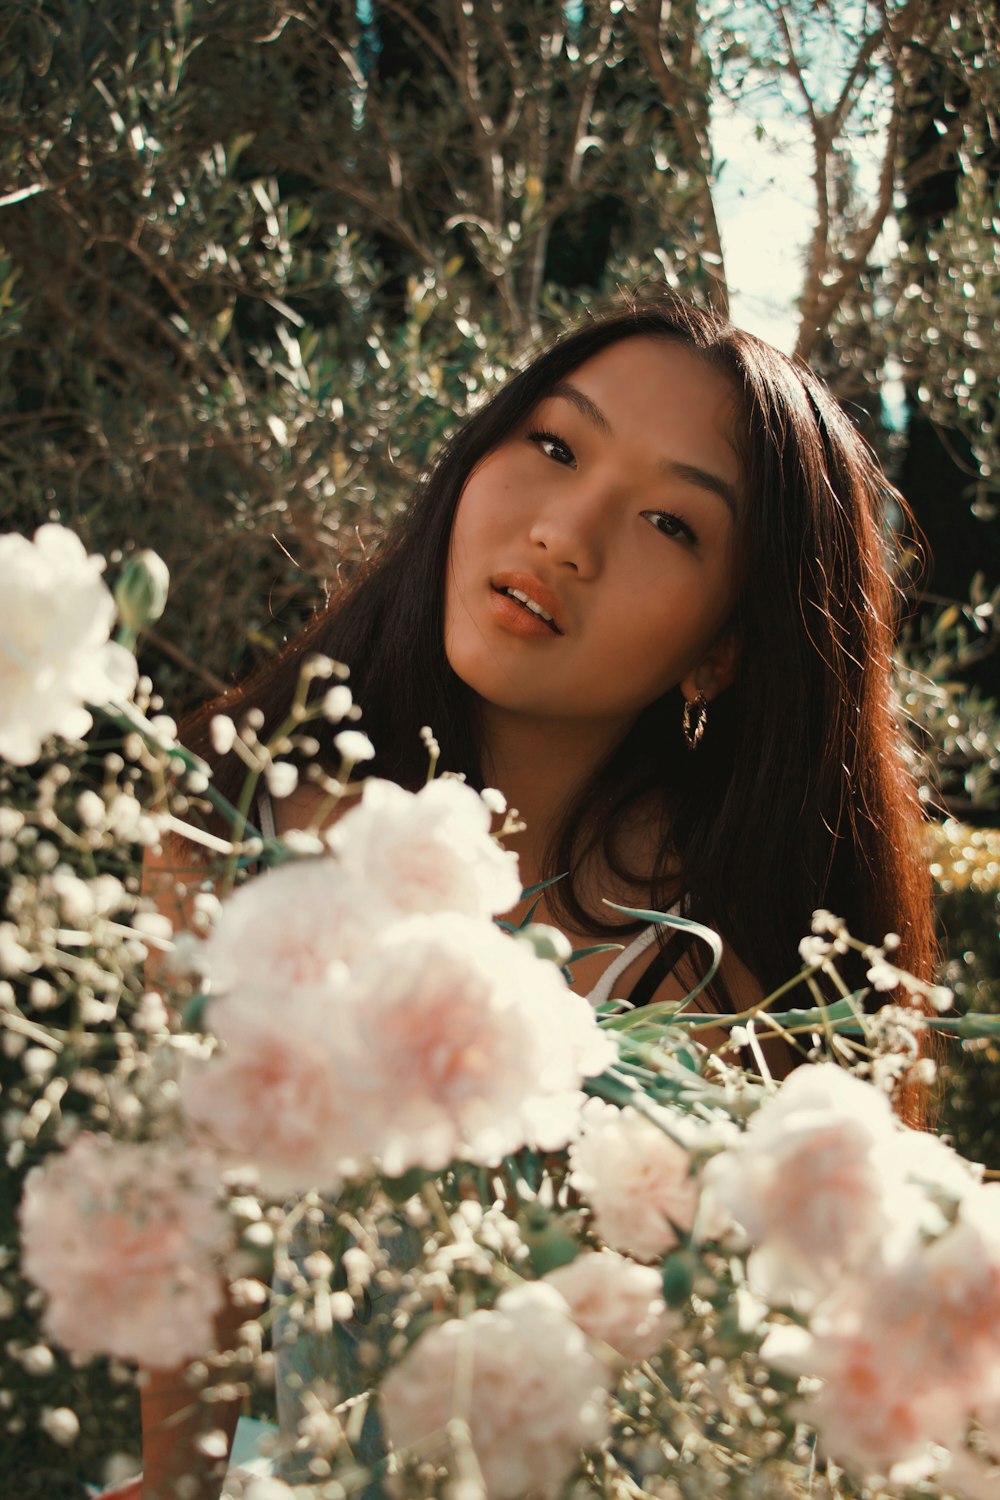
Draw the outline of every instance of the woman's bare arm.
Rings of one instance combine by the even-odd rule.
[[[143,1468],[143,1500],[218,1500],[240,1409],[240,1400],[204,1403],[199,1398],[199,1387],[187,1378],[187,1365],[171,1369],[144,1369],[140,1374]],[[175,931],[190,929],[195,894],[207,877],[193,850],[172,838],[163,847],[147,853],[143,865],[143,891],[172,923]],[[235,1347],[237,1330],[247,1316],[228,1300],[216,1321],[216,1349],[227,1350]],[[211,1431],[225,1434],[225,1456],[203,1451],[198,1441]],[[157,984],[164,966],[163,955],[151,953],[146,966],[147,982]],[[185,1475],[190,1476],[189,1485],[179,1484]]]
[[[142,1418],[143,1500],[219,1500],[241,1404],[238,1399],[208,1403],[199,1400],[199,1386],[186,1380],[186,1366],[168,1370],[148,1369],[142,1372],[140,1393]],[[217,1348],[233,1348],[238,1328],[247,1315],[228,1302],[216,1321]],[[210,1443],[208,1451],[199,1445],[202,1439],[222,1432],[223,1452]],[[179,1482],[189,1475],[186,1485]]]
[[[218,1500],[240,1409],[240,1400],[206,1403],[198,1400],[198,1389],[185,1378],[185,1366],[174,1369],[145,1369],[142,1374],[141,1397],[144,1479],[142,1500]],[[209,875],[194,846],[172,837],[162,848],[147,853],[143,866],[143,890],[178,931],[193,930],[194,896]],[[349,804],[330,810],[327,798],[316,788],[304,783],[289,797],[275,804],[275,820],[279,832],[312,826],[325,813],[324,826],[328,826]],[[248,1316],[228,1299],[216,1322],[216,1349],[223,1351],[235,1348],[239,1326]],[[213,1458],[199,1450],[197,1440],[209,1431],[224,1433],[226,1458]],[[146,967],[147,979],[155,985],[163,970],[163,956],[151,954]],[[195,1488],[176,1487],[184,1474],[196,1481]]]

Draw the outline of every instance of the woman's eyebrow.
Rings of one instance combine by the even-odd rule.
[[[714,494],[722,500],[735,518],[737,513],[737,497],[733,486],[719,476],[698,466],[664,458],[659,466],[667,477],[679,479]]]
[[[569,382],[562,382],[551,391],[552,397],[561,397],[569,401],[605,436],[613,437],[613,430],[603,411],[583,392]]]
[[[737,497],[733,486],[721,477],[696,465],[664,458],[658,465],[667,478],[678,479],[706,490],[721,498],[735,518],[737,508]],[[551,392],[552,397],[561,397],[575,406],[588,421],[604,435],[610,438],[614,436],[613,428],[600,407],[581,390],[569,382],[561,382]]]

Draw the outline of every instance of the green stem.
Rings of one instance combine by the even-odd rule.
[[[106,708],[101,708],[96,711],[107,721],[126,732],[139,734],[152,749],[162,750],[162,744],[138,716],[135,720]],[[232,826],[239,816],[239,811],[210,783],[203,794],[212,805]],[[178,743],[171,747],[169,753],[183,762],[187,770],[204,772],[207,768],[201,760]],[[245,830],[251,837],[261,838],[259,831],[244,820]]]

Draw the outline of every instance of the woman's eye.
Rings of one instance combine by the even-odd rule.
[[[555,434],[545,431],[532,431],[527,434],[528,441],[537,446],[544,455],[556,462],[571,467],[576,467],[575,456],[567,444]]]
[[[656,511],[645,511],[641,514],[659,531],[666,536],[696,542],[697,538],[691,527],[679,517],[671,513]]]

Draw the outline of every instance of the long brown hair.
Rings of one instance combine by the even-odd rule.
[[[576,930],[606,931],[606,917],[584,909],[576,876],[585,852],[599,847],[613,870],[623,870],[618,837],[628,812],[654,792],[666,803],[670,829],[649,883],[651,903],[666,906],[680,894],[688,913],[718,929],[766,990],[790,977],[814,908],[832,909],[866,942],[899,933],[898,962],[929,979],[933,949],[929,878],[918,851],[920,814],[892,707],[891,662],[897,596],[888,565],[890,502],[899,502],[869,450],[822,384],[804,367],[715,314],[670,299],[596,319],[561,339],[514,377],[455,434],[372,562],[273,662],[184,726],[188,741],[211,761],[207,725],[216,711],[238,716],[253,704],[264,713],[264,734],[282,722],[305,655],[318,651],[350,664],[351,686],[378,754],[372,770],[408,786],[422,782],[427,764],[419,729],[430,723],[442,747],[442,764],[481,785],[480,753],[469,692],[450,669],[443,648],[443,592],[453,517],[469,473],[571,372],[608,345],[639,336],[679,341],[727,375],[739,399],[735,434],[743,475],[736,538],[739,593],[734,622],[741,648],[736,682],[713,701],[707,731],[696,755],[683,747],[679,688],[650,704],[564,815],[550,852],[551,874],[568,871],[554,898]],[[244,773],[232,756],[216,767],[216,782],[228,795]],[[321,761],[337,764],[331,725],[317,728]]]

